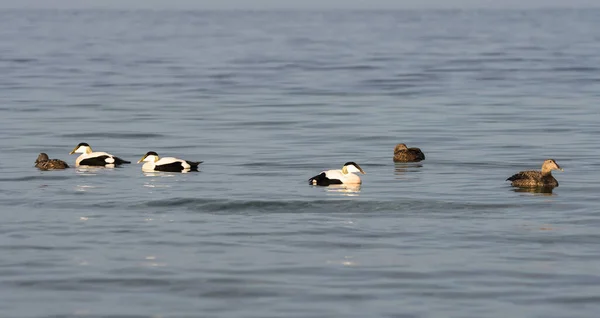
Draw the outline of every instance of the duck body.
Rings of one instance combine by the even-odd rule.
[[[195,162],[181,159],[173,157],[164,157],[160,158],[156,152],[149,152],[141,158],[137,163],[145,162],[142,167],[142,171],[147,172],[161,171],[164,172],[179,172],[198,171],[198,166],[202,161]]]
[[[424,160],[425,156],[423,152],[418,148],[409,148],[404,144],[397,144],[394,150],[394,154],[393,161],[396,162],[418,162]]]
[[[530,170],[526,171],[522,171],[509,177],[506,181],[511,181],[511,185],[517,187],[525,187],[529,188],[540,187],[558,187],[559,185],[558,181],[554,177],[551,173],[552,170],[563,170],[553,159],[549,159],[543,162],[542,171]]]
[[[76,166],[115,166],[123,164],[130,163],[130,162],[108,153],[104,152],[93,152],[90,146],[86,143],[79,143],[73,150],[70,154],[81,153],[81,154],[76,160]]]
[[[541,171],[529,170],[531,171],[523,171],[513,175],[506,180],[511,182],[511,186],[522,187],[558,187],[559,183],[551,174],[543,175]]]
[[[36,161],[35,162],[35,167],[36,167],[41,170],[57,170],[69,168],[68,164],[64,161],[57,159],[49,159],[48,155],[45,153],[40,153]]]
[[[79,156],[76,160],[76,166],[98,166],[115,165],[119,165],[127,163],[131,163],[130,162],[122,159],[111,154],[104,152],[92,152],[88,154],[83,154]]]
[[[362,183],[360,177],[353,173],[358,172],[364,174],[366,173],[356,163],[352,162],[347,162],[342,169],[338,170],[329,170],[323,171],[319,174],[309,179],[309,184],[314,185],[322,186],[326,186],[338,184],[353,184],[357,185]]]

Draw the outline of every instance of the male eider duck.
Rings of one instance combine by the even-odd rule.
[[[35,162],[35,167],[39,168],[41,170],[51,170],[64,169],[69,168],[68,164],[64,161],[57,159],[49,159],[48,155],[45,153],[40,153]]]
[[[111,154],[104,152],[93,152],[91,147],[86,143],[79,143],[69,154],[80,153],[82,154],[76,159],[76,166],[101,166],[114,165],[114,166],[130,162],[122,159]]]
[[[342,170],[329,170],[321,172],[320,174],[309,179],[309,184],[323,186],[327,186],[335,184],[361,184],[361,180],[359,176],[353,173],[359,173],[365,174],[364,170],[357,164],[353,162],[348,162],[343,165]]]
[[[425,156],[423,152],[418,148],[408,148],[404,143],[400,143],[395,146],[394,152],[394,156],[393,161],[396,162],[418,162],[424,160]]]
[[[157,171],[170,172],[179,172],[198,171],[198,166],[202,161],[197,162],[189,161],[172,157],[168,157],[160,158],[156,152],[150,151],[143,156],[137,163],[145,162],[142,167],[142,171],[147,172]]]
[[[550,171],[555,170],[565,171],[552,159],[546,159],[543,164],[541,171],[533,170],[520,172],[506,179],[506,181],[512,181],[511,185],[517,187],[558,187],[559,183],[552,175]]]

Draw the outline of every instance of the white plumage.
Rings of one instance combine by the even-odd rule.
[[[160,158],[156,152],[151,151],[142,157],[137,163],[145,162],[142,167],[142,171],[149,172],[159,171],[176,172],[180,172],[197,171],[199,165],[202,161],[198,162],[194,162],[181,159],[173,157],[166,157]]]
[[[328,186],[334,184],[361,184],[362,182],[359,176],[353,173],[359,173],[366,174],[359,165],[353,162],[348,162],[339,170],[330,170],[322,171],[320,174],[309,179],[309,184],[313,185]]]
[[[91,147],[86,143],[79,143],[69,154],[80,153],[82,154],[76,159],[76,166],[102,166],[119,165],[125,163],[129,163],[131,162],[122,159],[111,154],[104,152],[93,152]]]

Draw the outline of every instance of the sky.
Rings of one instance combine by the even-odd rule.
[[[519,8],[574,7],[600,7],[600,0],[0,0],[0,8],[122,8],[145,9],[255,9],[378,9],[445,8],[463,9],[474,8]]]

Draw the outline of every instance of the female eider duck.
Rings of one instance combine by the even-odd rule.
[[[401,143],[395,146],[394,152],[394,156],[393,161],[396,162],[418,162],[424,160],[425,156],[423,152],[418,148],[408,148],[405,144]]]
[[[40,153],[36,161],[35,162],[35,167],[39,168],[41,170],[51,170],[64,169],[69,168],[68,164],[64,161],[57,159],[49,159],[48,155],[45,153]]]
[[[76,166],[102,166],[113,165],[115,166],[126,163],[130,163],[131,162],[122,159],[111,154],[104,152],[93,152],[91,147],[86,143],[79,143],[69,154],[80,153],[82,154],[76,159]]]
[[[142,167],[142,171],[147,172],[159,171],[168,172],[179,172],[198,171],[198,166],[202,161],[197,162],[189,161],[172,157],[168,157],[160,158],[156,152],[150,151],[143,156],[137,163],[145,162]]]
[[[506,179],[506,181],[512,181],[511,185],[517,187],[558,187],[558,181],[552,176],[551,171],[556,170],[565,171],[552,159],[546,159],[543,164],[541,171],[533,170],[520,172]]]
[[[353,173],[359,173],[365,174],[364,170],[357,164],[353,162],[348,162],[343,165],[342,170],[332,170],[322,171],[320,174],[309,179],[309,184],[323,186],[327,186],[335,184],[361,184],[361,180],[359,176]]]

